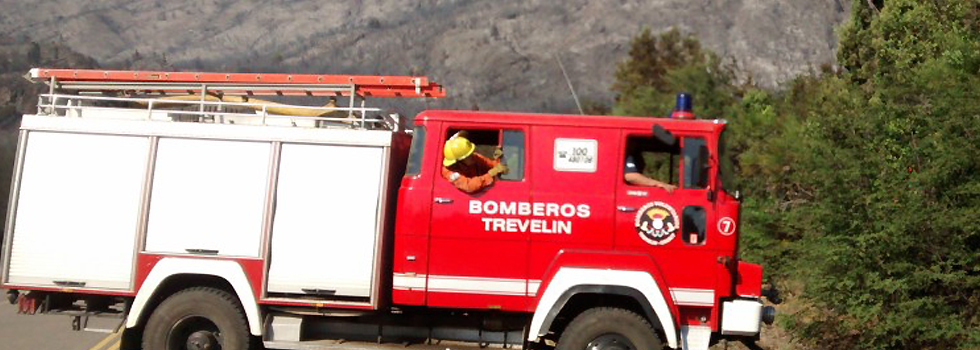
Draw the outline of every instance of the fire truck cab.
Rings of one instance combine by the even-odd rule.
[[[582,313],[596,307],[624,308],[646,320],[669,347],[700,348],[708,345],[711,334],[754,335],[759,332],[761,268],[739,260],[736,254],[739,204],[733,189],[726,190],[722,167],[725,121],[456,111],[426,111],[416,117],[412,147],[399,193],[395,239],[393,304],[510,311],[532,314],[527,341],[553,338],[578,322],[602,323],[622,316],[600,309]],[[490,158],[493,148],[501,147],[509,171],[488,187],[476,193],[461,192],[442,176],[443,143],[462,131]],[[627,162],[646,163],[647,174],[655,174],[675,189],[630,184],[626,179]],[[603,329],[584,327],[599,339]]]

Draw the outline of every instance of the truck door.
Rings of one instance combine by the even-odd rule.
[[[568,126],[534,126],[533,131],[531,167],[534,184],[531,197],[535,203],[545,203],[544,215],[532,217],[567,226],[567,230],[558,230],[554,232],[532,233],[529,260],[529,294],[541,297],[546,290],[540,286],[561,253],[572,251],[608,251],[612,249],[614,237],[611,233],[613,227],[616,184],[613,180],[620,172],[621,161],[618,140],[621,132],[617,129]],[[548,206],[558,206],[557,214],[548,211]],[[593,266],[609,266],[600,261],[595,261]]]
[[[529,203],[529,182],[524,172],[526,128],[522,127],[499,127],[486,125],[445,123],[440,133],[430,137],[441,137],[441,143],[458,134],[476,144],[474,153],[491,160],[497,146],[502,147],[503,155],[501,159],[509,168],[508,172],[500,176],[489,186],[473,193],[466,193],[442,176],[442,168],[438,169],[433,179],[433,199],[431,219],[427,298],[429,306],[462,308],[524,310],[526,297],[528,233],[521,229],[525,226],[512,211],[520,203]],[[443,167],[441,158],[438,166]],[[440,144],[439,155],[443,151]]]
[[[624,132],[622,141],[623,161],[619,167],[621,172],[616,201],[616,245],[618,249],[644,251],[648,252],[660,268],[668,287],[664,290],[681,310],[683,317],[699,320],[702,315],[711,318],[709,314],[717,299],[715,291],[716,275],[720,271],[716,257],[718,245],[709,233],[714,232],[707,223],[714,223],[713,200],[709,184],[711,172],[708,166],[710,157],[705,135],[677,135],[671,144],[648,133]],[[627,160],[634,160],[634,166],[646,177],[675,186],[670,190],[660,187],[633,184],[626,182]]]

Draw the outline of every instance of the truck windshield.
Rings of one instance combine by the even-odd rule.
[[[738,188],[735,181],[734,170],[734,165],[728,147],[727,137],[728,131],[726,129],[722,131],[718,144],[718,151],[720,166],[720,175],[722,188],[726,193],[733,194]]]

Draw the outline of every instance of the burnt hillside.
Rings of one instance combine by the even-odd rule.
[[[738,65],[742,77],[772,87],[789,78],[834,60],[836,40],[833,28],[845,18],[850,6],[841,0],[784,1],[780,0],[657,0],[547,1],[379,0],[369,1],[259,0],[241,1],[219,0],[185,1],[129,0],[31,2],[0,0],[0,30],[40,42],[59,41],[109,67],[125,67],[136,53],[156,53],[180,69],[312,72],[340,74],[429,75],[449,88],[450,97],[429,105],[409,108],[406,115],[419,108],[468,108],[561,112],[573,111],[574,104],[554,57],[560,56],[582,99],[608,105],[614,97],[610,90],[616,63],[625,59],[630,39],[645,27],[657,32],[673,27],[696,35],[706,47]]]

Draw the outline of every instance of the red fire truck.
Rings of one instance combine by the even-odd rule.
[[[461,111],[424,111],[410,122],[365,106],[367,97],[443,97],[443,87],[423,77],[401,77],[33,69],[30,77],[51,87],[39,100],[37,114],[23,116],[4,242],[2,285],[22,312],[71,314],[75,330],[87,328],[89,317],[118,317],[118,329],[147,349],[347,348],[368,349],[406,343],[418,348],[499,347],[577,349],[704,349],[722,339],[753,340],[775,313],[763,305],[762,268],[738,259],[739,201],[725,157],[725,120],[692,118],[689,97],[682,95],[673,119]],[[443,176],[444,144],[455,135],[465,135],[477,153],[496,158],[509,169],[475,194],[461,191]],[[631,166],[667,185],[658,187],[635,185],[625,180]],[[326,106],[313,107],[288,101],[299,98],[332,98]],[[256,99],[263,94],[281,102]]]

